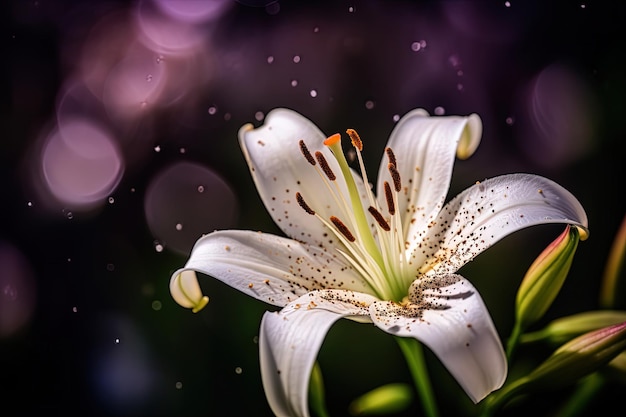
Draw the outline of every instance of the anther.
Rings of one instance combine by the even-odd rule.
[[[387,147],[386,150],[387,156],[389,160],[389,163],[395,165],[393,166],[397,166],[397,163],[395,155],[393,151],[390,147]]]
[[[401,185],[401,180],[399,171],[397,169],[395,164],[389,163],[388,165],[388,169],[392,178],[394,184],[394,188],[396,192],[400,192],[402,188]]]
[[[301,208],[306,212],[311,215],[315,215],[315,211],[308,206],[301,194],[298,192],[296,192],[296,198]]]
[[[368,209],[369,212],[374,218],[382,229],[386,231],[390,231],[390,227],[389,225],[383,217],[381,213],[374,207],[370,206]]]
[[[331,221],[339,231],[340,232],[345,236],[348,241],[353,242],[356,240],[354,236],[350,231],[348,228],[341,220],[334,216],[331,216],[330,219]]]
[[[334,173],[328,164],[323,154],[319,151],[315,152],[315,156],[320,165],[321,168],[329,179],[329,180],[334,181],[336,180],[336,177]]]
[[[394,203],[392,191],[390,186],[388,182],[386,180],[384,183],[384,190],[387,203],[388,209],[390,215],[394,215],[395,213],[395,205]]]
[[[304,141],[305,140],[300,140],[299,143],[300,149],[302,153],[309,163],[314,166],[316,165],[316,161],[315,160],[309,151]]]
[[[358,151],[362,151],[363,149],[363,144],[357,132],[353,129],[347,129],[346,132],[349,136],[351,140],[352,146],[358,150]]]

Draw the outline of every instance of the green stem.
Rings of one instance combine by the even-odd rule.
[[[518,344],[522,333],[522,329],[520,325],[520,322],[516,320],[514,327],[510,336],[508,339],[507,344],[506,351],[507,361],[510,363]]]
[[[420,397],[424,413],[428,417],[436,417],[439,415],[434,395],[424,359],[423,349],[420,343],[416,340],[412,338],[395,337],[408,364],[414,383],[416,389]]]
[[[597,373],[593,373],[582,380],[577,386],[576,390],[570,398],[558,411],[555,415],[555,417],[575,417],[583,414],[590,402],[603,387],[605,381],[604,377]]]

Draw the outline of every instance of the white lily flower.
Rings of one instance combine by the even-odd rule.
[[[310,121],[292,110],[276,109],[268,114],[261,128],[244,125],[239,132],[240,143],[263,202],[276,223],[290,239],[260,232],[234,230],[213,232],[198,240],[185,267],[173,273],[170,284],[176,302],[193,309],[206,303],[191,275],[194,271],[209,275],[255,298],[283,308],[278,312],[266,312],[262,320],[259,340],[262,378],[269,404],[277,416],[308,416],[308,384],[313,364],[329,328],[341,317],[372,323],[393,336],[412,337],[429,346],[475,403],[503,385],[508,367],[501,343],[484,302],[470,282],[455,272],[502,237],[525,227],[545,223],[572,223],[586,233],[587,219],[583,207],[568,191],[548,179],[528,174],[505,175],[474,184],[446,204],[455,156],[463,159],[472,155],[480,140],[482,125],[478,115],[431,117],[423,109],[411,111],[399,121],[392,133],[379,170],[376,196],[370,188],[361,156],[362,142],[354,130],[347,130],[359,161],[361,176],[350,168],[344,156],[339,134],[328,138]]]

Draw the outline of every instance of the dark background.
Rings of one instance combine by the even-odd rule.
[[[191,246],[201,234],[226,227],[278,232],[259,200],[237,144],[237,130],[246,122],[257,124],[274,107],[288,107],[303,113],[328,134],[354,127],[362,136],[371,179],[395,118],[418,106],[436,114],[480,114],[484,125],[483,142],[472,159],[456,163],[451,195],[484,178],[511,172],[530,172],[546,176],[567,187],[588,210],[591,238],[580,244],[569,279],[540,327],[552,318],[598,307],[598,294],[608,250],[624,215],[624,164],[626,68],[624,57],[625,7],[621,2],[317,1],[225,1],[202,21],[197,13],[185,19],[151,1],[14,0],[2,3],[6,20],[2,30],[4,80],[2,92],[0,171],[2,218],[0,229],[0,407],[1,415],[132,416],[271,416],[261,387],[256,339],[261,316],[269,307],[207,277],[201,283],[211,300],[203,311],[194,315],[171,300],[168,285],[171,272],[185,264]],[[394,340],[372,327],[343,321],[331,329],[320,354],[331,415],[344,415],[351,399],[383,383],[411,381]],[[541,225],[508,237],[461,270],[480,290],[503,340],[511,330],[515,290],[532,260],[563,228]],[[98,180],[96,168],[58,161],[67,183],[51,181],[44,168],[55,132],[68,126],[69,120],[93,123],[111,140],[103,142],[119,166],[105,186],[82,200],[62,186]],[[428,351],[435,392],[444,415],[478,411]],[[535,394],[508,413],[549,415],[560,406],[567,389]],[[623,385],[613,384],[598,396],[605,409],[621,406]],[[520,350],[530,368],[550,352],[546,346]],[[416,403],[405,415],[420,415]],[[624,294],[619,295],[617,307],[624,308]]]

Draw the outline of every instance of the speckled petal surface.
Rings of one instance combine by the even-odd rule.
[[[322,248],[308,245],[286,238],[258,232],[230,230],[214,232],[201,238],[196,244],[185,267],[172,274],[172,280],[176,280],[179,274],[185,273],[185,280],[190,279],[188,271],[199,272],[213,277],[250,296],[274,305],[283,306],[312,290],[326,288],[349,289],[362,292],[369,291],[359,276],[354,272],[341,256],[334,252],[329,252]]]
[[[462,192],[447,204],[433,223],[414,240],[410,248],[412,262],[422,266],[421,273],[451,273],[456,271],[490,246],[511,233],[533,225],[562,223],[575,225],[586,230],[588,223],[584,209],[575,197],[568,191],[551,180],[536,175],[526,174],[511,174],[496,177],[474,185]]]
[[[308,388],[311,371],[323,341],[330,327],[340,318],[354,316],[367,317],[369,313],[368,306],[377,299],[368,295],[348,291],[325,290],[309,293],[291,303],[279,312],[268,312],[263,316],[259,341],[261,372],[266,395],[273,412],[279,417],[308,417]]]
[[[403,337],[413,337],[428,346],[442,362],[473,401],[478,402],[491,392],[501,387],[507,375],[507,362],[500,340],[489,314],[478,292],[471,283],[459,275],[442,275],[414,281],[410,290],[410,304],[401,306],[395,303],[387,301],[375,302],[370,306],[371,316],[374,324],[389,333]]]

